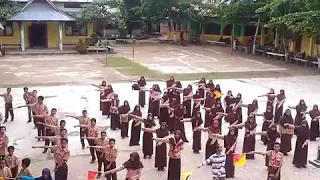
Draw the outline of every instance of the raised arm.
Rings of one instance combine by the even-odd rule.
[[[247,153],[248,154],[256,154],[266,156],[268,155],[269,151],[265,152],[262,152],[252,151]]]
[[[208,132],[208,128],[201,127],[197,127],[193,130],[196,131],[201,131]]]
[[[150,128],[142,128],[142,131],[152,133],[156,133],[156,130],[158,129]]]
[[[263,136],[267,135],[267,132],[266,131],[263,131],[259,132],[253,132],[252,135],[265,135]]]
[[[78,116],[70,115],[66,115],[66,117],[74,118],[75,119],[79,120],[81,118]]]
[[[238,124],[237,125],[238,121],[239,120],[236,121],[228,127],[231,128],[241,128],[245,126],[245,124],[244,123]]]
[[[181,122],[191,122],[192,120],[192,118],[185,118],[181,120],[179,121]]]
[[[211,134],[212,136],[217,138],[220,139],[224,139],[224,136],[220,134]]]
[[[154,141],[159,142],[165,143],[169,143],[169,139],[167,138],[153,138]]]
[[[42,115],[31,115],[31,117],[42,118],[50,117],[50,115],[48,114],[44,114]]]
[[[76,125],[74,126],[75,128],[77,127],[86,128],[84,127],[89,127],[89,125]]]
[[[55,125],[48,124],[41,122],[37,122],[37,124],[40,124],[50,128],[59,128],[59,126],[55,126]]]
[[[102,146],[89,146],[89,148],[93,148],[106,149],[106,147]]]

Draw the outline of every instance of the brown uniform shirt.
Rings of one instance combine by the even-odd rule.
[[[7,152],[8,143],[9,141],[8,137],[4,134],[5,135],[0,135],[0,155],[5,156]]]
[[[98,132],[98,127],[97,126],[93,126],[89,125],[88,128],[88,137],[98,137],[99,133]]]
[[[12,103],[13,99],[13,96],[9,93],[10,94],[6,93],[4,94],[3,95],[3,96],[5,103]]]
[[[100,146],[107,147],[109,143],[107,138],[103,139],[102,138],[98,138],[96,141],[97,146]],[[100,152],[102,152],[106,150],[104,149],[103,149],[97,148],[96,150]]]
[[[62,164],[67,162],[70,156],[70,152],[67,147],[65,148],[63,148],[59,145],[55,145],[57,146],[53,146],[52,148],[54,152],[54,159],[57,164]]]
[[[19,160],[15,155],[9,156],[8,154],[5,158],[5,160],[6,166],[10,168],[11,169],[15,168],[15,167],[19,166]]]
[[[12,174],[10,168],[6,167],[2,168],[4,169],[0,169],[0,177],[9,178],[13,177],[12,176]]]
[[[106,161],[111,162],[115,161],[118,154],[118,150],[115,148],[107,147],[105,150],[105,157]]]

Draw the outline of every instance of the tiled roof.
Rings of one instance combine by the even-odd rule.
[[[63,12],[58,8],[49,0],[30,0],[19,12],[9,19],[11,21],[74,21],[76,20],[72,17],[68,15]]]

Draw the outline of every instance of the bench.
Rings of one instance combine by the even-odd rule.
[[[313,66],[314,67],[319,69],[320,71],[320,68],[319,61],[309,61]]]
[[[275,57],[273,58],[280,57],[281,61],[284,57],[285,59],[285,54],[275,53],[271,52],[267,52],[268,58],[271,56]]]
[[[91,51],[95,51],[97,53],[102,51],[103,52],[107,51],[106,50],[107,47],[108,51],[109,52],[113,52],[114,50],[114,48],[110,46],[106,46],[106,48],[101,46],[90,46],[87,48],[87,52]]]
[[[65,47],[70,47],[74,48],[78,45],[77,44],[76,42],[64,42],[61,44]]]
[[[219,45],[226,46],[226,42],[216,41],[208,40],[207,43],[210,44]]]
[[[246,52],[247,54],[247,47],[243,46],[237,46],[237,50],[241,52]]]
[[[165,39],[164,41],[164,39],[160,39],[159,42],[162,43],[171,43],[175,41],[173,40],[169,40]]]
[[[305,65],[305,68],[307,66],[308,62],[309,62],[311,61],[307,60],[295,57],[291,57],[289,62],[291,63],[292,61],[296,61],[296,64],[299,64],[299,62]]]
[[[3,49],[8,48],[20,48],[21,44],[20,42],[18,43],[4,43],[0,44],[0,49],[5,48]]]
[[[258,49],[255,50],[255,51],[260,53],[262,55],[260,56],[265,56],[266,55],[266,51]]]

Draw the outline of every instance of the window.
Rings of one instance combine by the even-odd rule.
[[[12,22],[4,22],[6,23],[1,23],[4,28],[5,29],[1,29],[0,27],[0,36],[13,36],[13,26]]]
[[[207,34],[220,35],[221,27],[219,24],[213,23],[208,23],[210,24],[205,24],[204,27],[204,33]]]
[[[64,4],[64,8],[81,8],[82,3],[72,2],[65,2]]]
[[[80,25],[74,22],[66,22],[65,25],[65,35],[68,36],[87,36],[87,27],[82,25]]]

